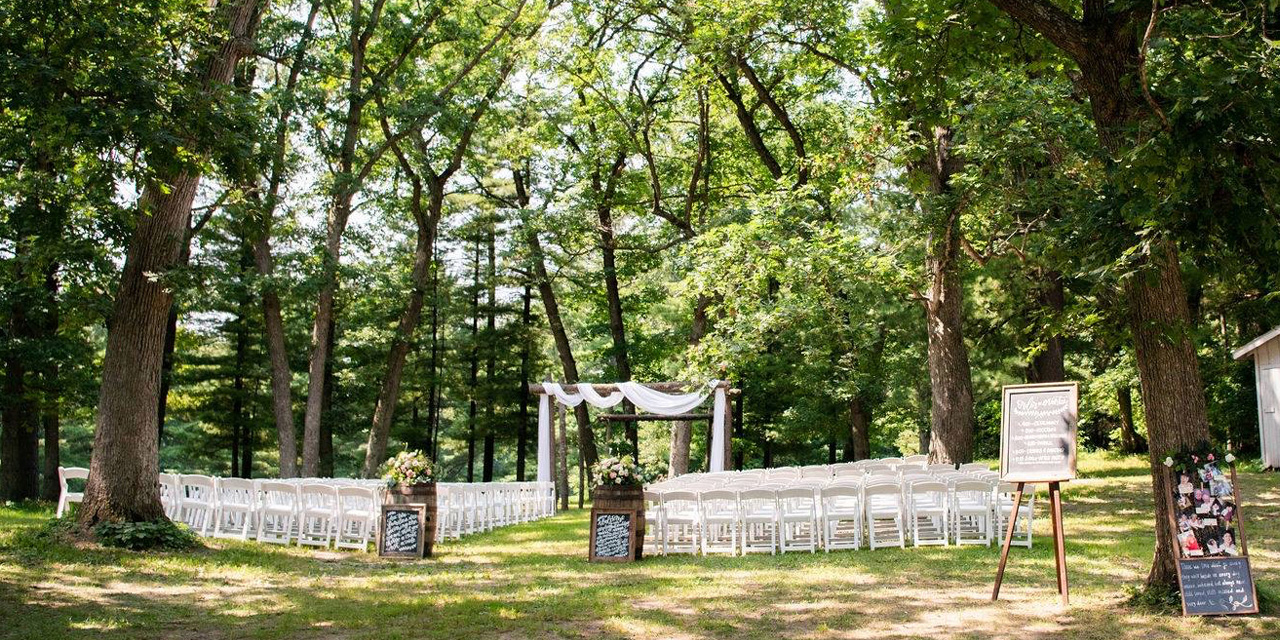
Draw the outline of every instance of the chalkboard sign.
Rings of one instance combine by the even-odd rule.
[[[624,562],[632,561],[635,555],[633,546],[635,537],[636,512],[632,510],[592,509],[591,519],[589,561]]]
[[[1001,435],[1001,479],[1010,482],[1033,482],[1073,480],[1076,470],[1076,432],[1078,417],[1078,385],[1074,383],[1053,383],[1049,384],[1011,385],[1003,387]]]
[[[387,557],[418,559],[424,557],[425,533],[428,529],[427,524],[427,504],[385,504],[381,507],[378,551],[380,556]]]
[[[1216,557],[1212,558],[1185,558],[1177,560],[1184,615],[1230,615],[1259,613],[1256,592],[1252,578],[1248,557]]]

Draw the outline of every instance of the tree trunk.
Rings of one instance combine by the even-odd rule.
[[[266,282],[263,288],[261,302],[264,321],[264,333],[269,359],[273,418],[276,429],[279,457],[279,474],[281,478],[292,478],[298,476],[298,455],[292,403],[292,376],[285,336],[281,302],[275,285],[271,280],[274,269],[268,238],[264,236],[254,244],[255,263],[259,273]]]
[[[1136,430],[1134,423],[1131,388],[1127,384],[1116,390],[1119,412],[1121,451],[1129,454],[1142,453],[1146,451],[1146,442]]]
[[[1191,326],[1177,249],[1170,240],[1152,247],[1151,272],[1140,272],[1128,280],[1124,289],[1130,308],[1130,324],[1133,335],[1149,438],[1149,457],[1152,470],[1156,536],[1155,554],[1147,585],[1177,586],[1176,561],[1178,546],[1171,529],[1168,496],[1172,490],[1170,475],[1162,461],[1165,456],[1190,450],[1210,440],[1205,399],[1195,349],[1190,333]]]
[[[165,284],[151,274],[162,274],[177,265],[200,175],[186,172],[167,180],[168,190],[155,183],[148,184],[142,196],[138,224],[130,242],[108,332],[90,472],[79,521],[88,528],[104,521],[148,521],[164,518],[156,480],[158,472],[158,440],[157,411],[165,332],[173,295]],[[246,0],[240,7],[253,6],[253,0]]]
[[[624,381],[631,381],[631,373],[616,263],[616,240],[614,235],[611,206],[608,202],[597,206],[597,211],[600,228],[601,247],[613,358],[618,379]],[[624,425],[626,439],[630,443],[637,460],[639,459],[638,431],[636,422],[630,421]],[[634,406],[628,401],[623,401],[623,413],[634,413]]]
[[[92,526],[104,521],[145,521],[165,518],[156,480],[158,471],[157,409],[166,324],[173,298],[167,284],[156,277],[177,265],[201,174],[190,170],[173,175],[160,175],[146,184],[139,202],[140,215],[129,245],[109,327],[89,478],[79,518],[81,525]],[[229,36],[203,66],[201,92],[213,96],[232,80],[238,60],[250,51],[260,16],[256,0],[242,0],[221,5],[218,12],[229,21]]]
[[[49,501],[56,501],[60,494],[60,483],[57,470],[60,465],[60,403],[62,392],[59,376],[59,365],[56,359],[46,359],[41,372],[42,397],[40,409],[44,443],[44,472],[42,490],[42,498]],[[59,305],[57,297],[59,285],[57,264],[52,264],[46,269],[44,282],[46,301],[49,306],[43,318],[43,335],[47,338],[56,338],[60,322]]]
[[[668,476],[672,478],[688,473],[689,458],[692,430],[692,424],[688,421],[672,421],[671,440],[669,458],[669,469]]]
[[[850,401],[850,441],[851,457],[847,460],[852,461],[870,459],[870,428],[872,421],[872,416],[859,396],[855,395]]]
[[[486,327],[487,340],[485,372],[486,392],[482,477],[484,482],[493,482],[495,457],[496,435],[495,402],[496,349],[493,342],[496,338],[496,229],[495,222],[491,217],[487,237],[487,265],[486,278],[487,282]]]
[[[441,346],[439,336],[439,264],[437,260],[437,253],[436,242],[433,238],[431,250],[431,295],[432,299],[431,312],[431,347],[429,363],[428,384],[428,410],[427,419],[430,438],[430,450],[433,460],[439,460],[438,443],[439,389],[440,383],[437,376]]]
[[[530,250],[530,259],[533,265],[537,288],[562,367],[565,384],[578,383],[578,370],[565,327],[562,320],[558,303],[546,266],[545,255],[537,232],[526,220],[524,224],[526,242]],[[598,452],[585,403],[575,407],[575,412],[580,456],[585,458],[585,467],[589,467],[598,461]],[[522,170],[514,170],[514,175],[518,199],[522,207],[527,207],[529,203]]]
[[[40,492],[40,460],[39,453],[40,431],[39,413],[34,391],[27,382],[28,362],[35,359],[31,353],[40,333],[37,319],[31,317],[33,296],[30,295],[29,251],[30,243],[26,237],[26,225],[19,222],[18,237],[14,243],[13,278],[17,295],[12,301],[7,331],[8,336],[3,389],[0,438],[0,501],[36,500]],[[40,214],[37,210],[23,217]]]
[[[375,478],[380,466],[387,457],[387,442],[395,408],[398,401],[405,363],[420,321],[432,270],[432,252],[435,242],[436,227],[443,202],[443,185],[436,185],[433,180],[425,223],[417,227],[414,260],[411,276],[412,289],[408,303],[402,313],[388,355],[387,365],[376,404],[367,444],[366,456],[363,469],[363,478]],[[420,188],[415,188],[414,201],[420,202]],[[420,220],[424,220],[424,216],[414,216]]]
[[[531,345],[531,289],[527,281],[524,287],[522,296],[521,335],[521,359],[520,363],[521,381],[521,394],[517,419],[516,476],[518,482],[525,482],[527,439],[528,441],[529,407],[529,401]]]
[[[557,437],[555,438],[556,448],[556,471],[554,476],[561,509],[567,510],[569,506],[568,448],[568,443],[566,421],[566,412],[563,405],[558,405],[557,411],[559,428]]]
[[[478,337],[480,289],[480,245],[477,239],[473,256],[474,263],[472,287],[473,291],[472,301],[469,356],[470,364],[468,422],[467,483],[474,482],[476,433],[478,380],[479,364]]]
[[[333,435],[332,427],[333,399],[336,392],[336,381],[332,359],[327,359],[323,372],[323,389],[321,393],[321,421],[318,437],[318,462],[314,475],[309,477],[332,477],[334,472]],[[334,323],[332,319],[327,334],[329,354],[333,352],[336,336]]]
[[[927,266],[933,280],[930,297],[925,303],[928,331],[928,360],[932,398],[931,413],[931,437],[929,447],[930,463],[960,463],[972,461],[974,422],[973,398],[967,349],[963,337],[963,301],[957,260],[959,245],[958,212],[954,211],[942,239],[933,246],[927,258]]]
[[[1043,350],[1036,354],[1029,363],[1026,376],[1029,383],[1042,383],[1061,382],[1065,380],[1065,370],[1063,340],[1061,333],[1056,331],[1047,339]],[[1055,319],[1060,317],[1065,307],[1065,294],[1061,274],[1054,272],[1048,272],[1037,292],[1038,301],[1042,309],[1050,311]]]

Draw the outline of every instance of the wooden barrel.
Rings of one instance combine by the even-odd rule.
[[[593,490],[592,496],[593,506],[598,509],[609,509],[630,510],[636,512],[636,521],[634,547],[636,560],[642,560],[646,525],[645,520],[645,504],[643,486],[611,486],[601,485]]]
[[[399,484],[391,487],[385,492],[384,500],[385,504],[426,504],[426,525],[424,545],[424,557],[431,557],[437,530],[437,491],[436,482],[407,485]]]

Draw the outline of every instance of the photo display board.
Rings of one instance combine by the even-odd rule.
[[[592,509],[591,522],[589,560],[595,562],[628,562],[633,560],[635,556],[634,542],[637,515],[634,510]]]
[[[1255,587],[1252,578],[1248,557],[1217,557],[1193,559],[1183,558],[1178,560],[1178,572],[1184,615],[1234,615],[1259,613]]]
[[[1232,615],[1258,613],[1258,606],[1241,521],[1235,470],[1230,466],[1224,471],[1220,462],[1208,461],[1194,468],[1170,469],[1171,479],[1170,486],[1171,524],[1178,542],[1178,572],[1184,615]]]
[[[385,504],[381,506],[378,551],[380,556],[387,557],[419,559],[423,557],[425,544],[427,504]]]
[[[1078,418],[1078,384],[1073,383],[1060,383],[1004,386],[1002,396],[1001,444],[1001,479],[1010,482],[1033,482],[1064,481],[1074,479],[1076,471],[1076,434]]]

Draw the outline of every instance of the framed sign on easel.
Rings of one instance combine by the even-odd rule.
[[[1062,516],[1061,483],[1074,479],[1076,474],[1076,433],[1078,421],[1078,383],[1070,382],[1005,386],[1002,391],[1000,466],[1001,481],[1017,484],[992,595],[993,602],[998,599],[1023,496],[1028,484],[1048,483],[1057,575],[1057,586],[1063,606],[1069,604],[1068,585]]]

